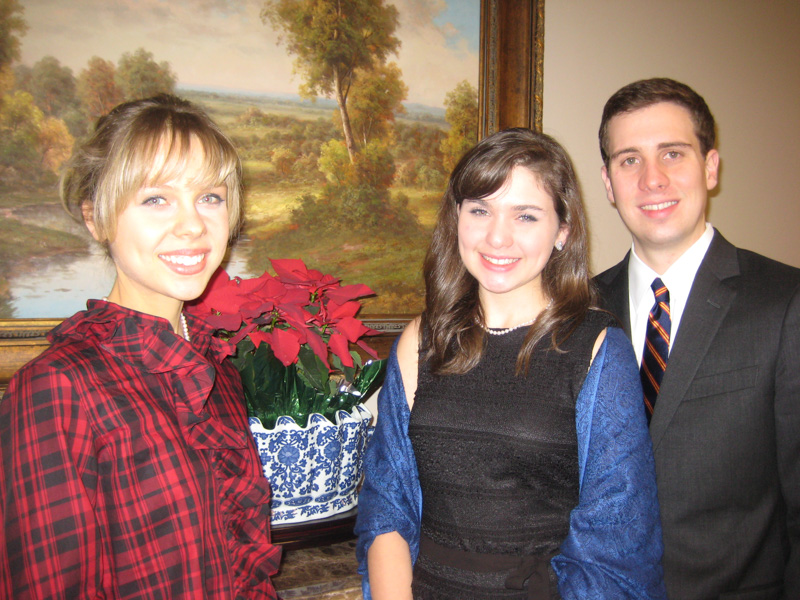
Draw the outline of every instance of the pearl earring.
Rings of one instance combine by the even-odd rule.
[[[562,251],[564,247],[564,246],[563,242],[559,240],[559,241],[556,242],[555,247],[558,251]]]

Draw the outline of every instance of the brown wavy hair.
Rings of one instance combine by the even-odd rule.
[[[560,224],[569,227],[569,234],[562,251],[554,251],[542,271],[542,290],[553,303],[542,311],[534,325],[530,327],[517,358],[517,374],[526,372],[535,346],[546,337],[550,337],[550,347],[557,350],[583,320],[588,309],[595,307],[598,300],[588,272],[588,247],[585,216],[579,187],[571,160],[561,145],[550,136],[522,128],[513,128],[496,133],[484,139],[465,154],[452,172],[439,211],[438,218],[424,263],[425,307],[421,317],[421,350],[423,359],[428,361],[431,372],[437,374],[460,374],[469,371],[480,362],[487,334],[477,323],[484,319],[478,293],[478,282],[467,270],[460,257],[458,246],[458,211],[464,199],[485,199],[506,184],[514,167],[522,166],[537,176],[543,187],[553,199]]]
[[[118,216],[127,205],[132,195],[147,184],[163,183],[181,174],[185,169],[190,156],[189,151],[194,140],[199,144],[204,154],[203,167],[195,183],[214,187],[225,184],[229,190],[227,200],[230,237],[234,237],[239,230],[242,212],[242,168],[236,149],[231,141],[204,111],[187,100],[168,94],[120,104],[98,120],[95,130],[86,142],[75,149],[61,178],[61,201],[68,213],[80,223],[89,217],[93,222],[99,238],[104,244],[114,240]]]

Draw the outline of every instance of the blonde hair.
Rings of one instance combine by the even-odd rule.
[[[242,170],[240,160],[233,144],[204,111],[190,102],[167,93],[150,98],[120,104],[107,115],[99,119],[91,138],[74,151],[61,178],[61,200],[67,212],[80,222],[92,221],[97,239],[105,243],[114,240],[118,216],[127,205],[133,194],[144,186],[169,182],[183,174],[189,161],[193,144],[198,144],[203,153],[203,167],[191,183],[211,187],[226,185],[230,237],[234,237],[239,231],[242,215]]]

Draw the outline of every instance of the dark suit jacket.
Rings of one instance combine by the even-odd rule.
[[[717,232],[697,273],[673,345],[650,426],[654,451],[665,548],[664,565],[668,596],[675,600],[719,598],[800,600],[800,270],[734,247]],[[596,277],[605,308],[616,314],[629,337],[628,256],[620,263]]]

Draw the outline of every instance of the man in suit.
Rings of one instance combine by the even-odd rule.
[[[602,174],[608,197],[633,237],[632,249],[622,261],[596,278],[605,307],[618,316],[640,358],[656,466],[665,549],[664,566],[668,597],[678,600],[721,598],[800,600],[800,270],[733,246],[705,220],[709,192],[716,186],[719,166],[714,120],[703,98],[686,85],[667,79],[650,79],[627,85],[612,96],[604,108],[600,130]]]

